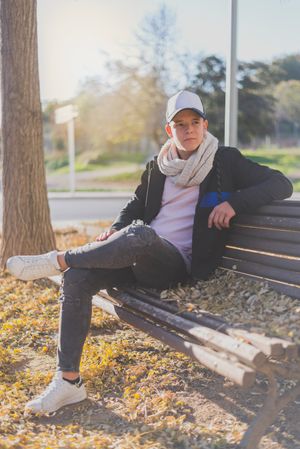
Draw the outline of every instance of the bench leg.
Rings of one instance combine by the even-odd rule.
[[[257,449],[260,441],[269,426],[276,420],[278,413],[290,403],[295,400],[300,393],[300,382],[297,382],[295,387],[279,396],[277,381],[274,373],[270,371],[271,372],[266,373],[269,381],[269,388],[268,393],[262,408],[250,425],[243,437],[240,443],[240,447],[244,449]]]

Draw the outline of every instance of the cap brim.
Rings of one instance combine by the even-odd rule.
[[[206,119],[205,113],[195,108],[182,108],[175,111],[175,112],[168,117],[167,122],[169,123],[175,116],[175,115],[183,110],[189,109],[192,110],[202,117],[204,119]]]

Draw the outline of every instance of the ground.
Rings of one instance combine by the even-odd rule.
[[[262,404],[266,387],[265,379],[259,378],[253,390],[245,391],[156,341],[102,313],[100,309],[95,307],[91,332],[85,347],[82,366],[82,372],[89,394],[89,399],[78,405],[66,407],[52,416],[26,416],[23,411],[25,402],[41,391],[49,381],[55,367],[55,360],[59,305],[57,300],[59,293],[57,287],[47,280],[25,283],[2,273],[0,289],[0,402],[0,448],[85,449],[95,448],[128,449],[232,449],[236,447],[244,430]],[[225,315],[229,320],[244,322],[257,330],[264,328],[268,334],[275,334],[300,342],[300,302],[271,291],[266,285],[243,279],[234,274],[218,273],[212,281],[178,289],[168,293],[182,309],[193,310],[201,308]],[[299,404],[296,400],[279,417],[262,441],[261,449],[300,449]],[[58,247],[73,246],[86,242],[88,236],[71,229],[57,233]]]

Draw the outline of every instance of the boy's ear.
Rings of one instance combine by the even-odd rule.
[[[167,134],[170,138],[174,135],[172,135],[172,130],[169,124],[168,123],[165,125],[165,129]]]

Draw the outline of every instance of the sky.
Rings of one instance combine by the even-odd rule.
[[[101,75],[105,58],[105,53],[114,58],[123,57],[132,51],[136,43],[134,35],[144,17],[156,11],[163,2],[159,0],[38,0],[38,30],[40,79],[42,100],[55,100],[63,101],[72,98],[78,91],[80,84],[85,78]],[[300,21],[300,0],[238,0],[238,35],[237,58],[244,61],[259,60],[270,62],[274,57],[292,53],[300,53],[299,25]],[[176,16],[176,33],[179,47],[194,53],[211,54],[226,57],[229,35],[229,0],[165,0],[163,3],[173,10]]]

